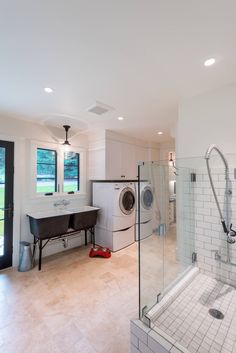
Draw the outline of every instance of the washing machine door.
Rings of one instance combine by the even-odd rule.
[[[120,194],[119,201],[119,205],[121,210],[125,215],[129,215],[133,213],[134,212],[135,204],[135,193],[133,189],[129,187],[125,187],[121,192]]]
[[[153,192],[151,187],[149,186],[145,186],[141,193],[141,203],[142,207],[146,210],[148,210],[152,209],[153,199]]]

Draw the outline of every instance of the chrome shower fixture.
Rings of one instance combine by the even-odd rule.
[[[227,242],[231,244],[235,243],[236,241],[234,238],[231,237],[235,237],[236,235],[236,231],[232,229],[232,224],[231,224],[227,234]]]
[[[224,233],[226,234],[227,238],[227,242],[231,244],[235,243],[236,239],[231,238],[236,236],[236,231],[232,229],[232,225],[231,223],[229,227],[229,217],[228,210],[227,208],[226,221],[223,216],[216,193],[214,185],[211,174],[211,171],[209,163],[210,157],[213,150],[215,150],[219,155],[224,163],[225,169],[226,191],[225,189],[226,203],[228,207],[229,198],[230,195],[232,195],[232,191],[229,187],[229,181],[230,183],[229,174],[229,169],[227,161],[222,153],[217,146],[213,144],[214,145],[210,145],[206,152],[205,156],[207,167],[207,168],[209,179],[214,197],[216,204],[220,217]]]

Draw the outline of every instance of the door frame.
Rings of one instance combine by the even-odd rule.
[[[5,170],[6,174],[5,185],[5,193],[4,208],[10,208],[8,215],[4,215],[5,218],[8,217],[8,221],[4,223],[4,233],[6,233],[9,238],[6,244],[4,241],[4,253],[6,253],[7,258],[2,257],[0,260],[1,266],[1,270],[12,266],[13,260],[13,221],[14,199],[14,155],[15,145],[13,141],[0,140],[0,147],[4,147],[6,151],[5,158]],[[6,204],[6,200],[8,200],[9,204]]]

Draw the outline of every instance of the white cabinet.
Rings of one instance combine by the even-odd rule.
[[[130,144],[122,143],[122,156],[121,171],[124,176],[125,179],[136,179],[137,173],[136,169],[135,150],[135,146]]]
[[[136,179],[138,178],[138,163],[145,161],[154,160],[159,154],[159,149],[156,147],[148,147],[148,144],[140,140],[130,138],[107,130],[105,133],[93,134],[90,135],[88,161],[88,174],[90,179],[115,179],[119,180]],[[145,171],[147,171],[147,176],[143,175],[142,178],[148,179],[149,168],[147,167]],[[143,169],[142,175],[144,174],[144,167]]]
[[[106,178],[109,179],[136,179],[138,174],[138,161],[142,160],[145,156],[144,149],[136,150],[140,148],[131,144],[113,140],[106,140]]]
[[[106,142],[106,179],[121,179],[123,174],[122,171],[122,143],[118,141],[108,140]]]
[[[137,166],[138,164],[139,163],[144,161],[148,161],[148,152],[147,148],[142,147],[138,146],[135,146],[135,159]]]
[[[89,179],[104,179],[105,177],[105,149],[103,148],[100,149],[93,149],[89,150],[88,159],[88,171]]]

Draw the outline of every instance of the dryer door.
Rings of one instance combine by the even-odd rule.
[[[153,200],[153,192],[150,186],[145,186],[141,193],[141,203],[142,207],[146,210],[150,210],[152,208]]]
[[[134,190],[129,187],[126,187],[121,191],[119,201],[119,205],[121,210],[125,215],[129,215],[133,213],[134,212],[135,202],[135,194]]]

